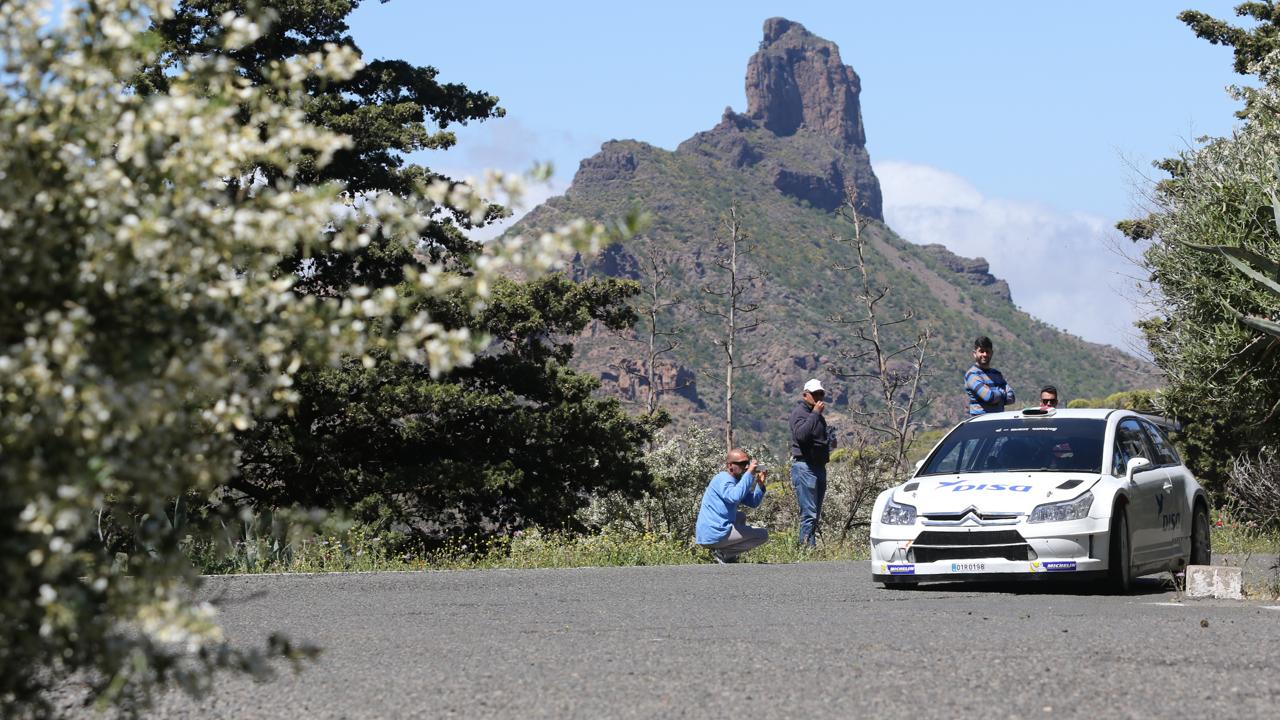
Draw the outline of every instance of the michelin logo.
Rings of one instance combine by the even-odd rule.
[[[1032,562],[1032,572],[1067,572],[1076,571],[1078,564],[1074,561],[1047,561],[1043,562]]]
[[[914,564],[889,564],[887,567],[888,574],[893,575],[914,575]]]

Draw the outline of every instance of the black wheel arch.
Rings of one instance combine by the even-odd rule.
[[[1208,502],[1207,497],[1203,489],[1198,489],[1194,497],[1191,509],[1193,514],[1197,509],[1198,507],[1203,506],[1207,515],[1209,515],[1211,507]]]

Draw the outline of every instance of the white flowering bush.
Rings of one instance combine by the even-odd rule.
[[[723,439],[714,432],[697,426],[681,430],[668,430],[661,433],[643,460],[653,478],[652,488],[636,500],[618,493],[596,497],[580,515],[586,525],[624,533],[651,534],[664,538],[692,543],[703,494],[711,479],[725,468],[726,454]],[[785,480],[786,466],[781,464],[762,447],[749,446],[743,449],[769,471],[766,504],[770,494],[779,491],[780,486],[774,484]],[[764,524],[765,510],[750,511],[749,522],[754,525]]]
[[[359,60],[339,47],[270,66],[268,87],[253,88],[222,58],[189,60],[163,94],[132,93],[129,80],[152,58],[147,22],[170,11],[162,0],[64,0],[60,19],[51,18],[53,2],[0,2],[0,269],[0,627],[0,717],[46,715],[45,691],[73,672],[82,674],[99,703],[142,708],[158,684],[176,683],[198,693],[218,666],[260,670],[266,654],[298,655],[300,650],[279,639],[258,655],[231,651],[223,642],[213,609],[184,600],[194,577],[164,512],[171,499],[224,484],[237,466],[233,433],[291,403],[293,377],[303,364],[382,352],[427,365],[434,376],[470,361],[482,341],[464,329],[447,330],[416,309],[421,294],[462,291],[479,308],[496,276],[517,268],[530,275],[554,268],[570,249],[592,251],[604,231],[581,223],[530,241],[516,239],[488,245],[465,278],[435,266],[407,268],[417,293],[354,290],[339,300],[291,293],[296,278],[277,269],[287,256],[361,246],[376,232],[410,242],[439,202],[483,216],[489,197],[518,189],[510,179],[494,176],[487,187],[437,184],[408,199],[384,195],[352,204],[336,186],[295,186],[292,180],[303,163],[324,162],[348,140],[305,123],[302,108],[304,80],[349,76]],[[117,502],[144,511],[134,530],[150,552],[117,559],[104,551],[99,535],[105,507]],[[257,22],[227,14],[223,42],[235,46],[259,35]],[[392,335],[370,330],[391,314],[405,320]]]
[[[641,534],[651,533],[678,540],[692,541],[702,495],[710,479],[725,465],[725,451],[723,441],[710,431],[694,426],[683,432],[669,430],[662,433],[642,460],[653,477],[652,489],[638,499],[631,499],[619,493],[598,496],[581,512],[584,523],[590,526]]]

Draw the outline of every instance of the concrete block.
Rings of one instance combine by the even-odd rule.
[[[1239,567],[1191,565],[1186,568],[1186,576],[1185,595],[1190,598],[1205,597],[1228,599],[1242,599],[1243,568]]]

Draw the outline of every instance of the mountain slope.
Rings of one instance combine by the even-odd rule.
[[[1024,402],[1032,402],[1041,384],[1056,384],[1066,399],[1155,385],[1151,366],[1112,347],[1085,342],[1029,316],[1014,306],[1006,283],[990,275],[985,260],[958,257],[939,245],[919,246],[902,239],[882,222],[880,190],[867,153],[858,97],[860,82],[852,69],[841,63],[837,47],[789,21],[776,17],[766,22],[764,41],[747,66],[747,113],[727,111],[718,125],[687,140],[673,152],[635,141],[612,141],[582,163],[569,190],[532,211],[512,231],[529,233],[578,216],[604,220],[640,207],[655,218],[643,236],[607,249],[578,272],[644,279],[645,257],[656,257],[671,269],[670,293],[684,302],[665,315],[665,325],[681,330],[680,347],[659,362],[663,403],[681,423],[717,424],[723,415],[722,353],[713,340],[723,334],[718,319],[699,311],[698,305],[712,300],[701,288],[728,283],[715,262],[724,216],[733,206],[756,249],[744,258],[750,272],[766,276],[754,283],[747,298],[760,303],[761,326],[739,338],[743,359],[759,363],[738,373],[734,411],[745,440],[763,440],[785,453],[785,418],[805,379],[816,375],[832,388],[832,423],[848,430],[850,408],[874,406],[867,388],[841,379],[833,371],[849,365],[840,353],[861,351],[853,328],[833,321],[833,316],[857,314],[858,278],[852,224],[835,211],[851,189],[866,220],[867,260],[877,285],[892,288],[882,307],[885,319],[913,312],[913,320],[889,329],[890,342],[905,343],[924,327],[935,335],[923,396],[934,401],[925,419],[940,426],[962,418],[962,379],[973,337],[987,334],[995,340],[996,362]],[[604,391],[635,401],[643,400],[643,352],[634,341],[593,329],[578,340],[577,366],[604,379]]]

